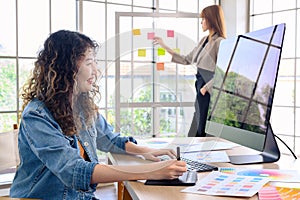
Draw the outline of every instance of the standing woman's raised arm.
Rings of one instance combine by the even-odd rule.
[[[158,44],[163,48],[170,54],[173,56],[173,55],[175,52],[169,47],[164,43],[161,37],[157,37],[157,36],[153,38],[153,44],[156,44],[154,45]]]

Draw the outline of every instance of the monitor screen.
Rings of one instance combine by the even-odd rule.
[[[212,91],[207,123],[206,128],[206,133],[217,136],[254,149],[259,151],[263,151],[265,144],[265,139],[269,126],[273,100],[278,70],[281,54],[285,28],[285,24],[280,24],[274,26],[241,35],[235,38],[226,39],[221,42],[218,55],[217,65],[214,77],[214,85]]]

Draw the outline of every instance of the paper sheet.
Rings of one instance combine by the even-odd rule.
[[[205,141],[197,144],[191,144],[183,145],[177,144],[180,146],[182,146],[181,151],[182,152],[189,152],[204,151],[219,150],[223,150],[230,149],[237,146],[241,146],[240,145],[233,143],[224,142],[218,141]]]
[[[173,138],[152,138],[150,139],[142,140],[138,140],[138,144],[143,146],[147,146],[153,148],[173,148],[175,151],[177,146],[181,147],[181,151],[182,153],[193,152],[205,151],[218,150],[223,150],[230,149],[241,145],[235,143],[229,142],[224,142],[216,140],[203,141],[199,142],[198,140],[196,141],[192,141],[191,143],[183,142],[177,142],[179,141]]]
[[[11,184],[14,178],[15,174],[16,173],[7,173],[3,174],[0,174],[0,185],[9,184]]]
[[[184,153],[183,152],[182,157],[187,158],[191,160],[194,160],[200,162],[230,162],[230,160],[226,152],[224,151],[206,151],[204,152],[192,152]]]
[[[195,186],[185,188],[181,192],[194,193],[208,195],[231,196],[247,197],[251,197],[257,193],[269,180],[268,178],[262,177],[238,176],[238,175],[222,173],[217,171],[213,171],[202,179],[199,180]]]

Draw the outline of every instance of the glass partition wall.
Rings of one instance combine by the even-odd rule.
[[[194,110],[193,103],[195,96],[194,85],[196,69],[193,65],[186,66],[174,64],[170,62],[171,58],[169,54],[159,46],[153,46],[153,35],[162,37],[168,45],[184,54],[188,53],[196,46],[197,34],[189,35],[183,35],[180,31],[184,32],[181,27],[174,26],[174,22],[184,23],[189,25],[191,30],[195,33],[197,33],[199,18],[199,14],[195,13],[184,14],[172,13],[149,13],[127,12],[116,12],[116,37],[110,42],[103,46],[114,51],[109,50],[109,52],[115,52],[115,57],[106,59],[114,61],[112,62],[115,74],[115,83],[108,86],[115,92],[114,96],[116,127],[116,131],[119,131],[137,136],[147,137],[156,136],[185,136],[189,129]],[[122,23],[128,24],[128,21],[132,21],[133,29],[126,32]],[[108,71],[111,67],[109,63]]]

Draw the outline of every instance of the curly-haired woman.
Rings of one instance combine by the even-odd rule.
[[[147,159],[155,161],[159,160],[156,156],[166,154],[173,158],[175,153],[168,149],[161,149],[157,150],[136,145],[136,141],[131,137],[123,137],[119,134],[113,133],[113,129],[99,113],[98,108],[94,101],[99,93],[96,83],[97,73],[95,54],[98,47],[97,43],[81,33],[63,30],[50,34],[38,56],[32,76],[24,87],[22,95],[24,102],[19,132],[19,145],[20,161],[10,192],[11,197],[21,197],[45,199],[96,199],[94,193],[97,183],[101,183],[128,180],[149,179],[174,179],[186,172],[186,164],[175,159],[147,164],[131,166],[111,166],[98,163],[96,149],[108,152],[136,154],[142,155]]]

